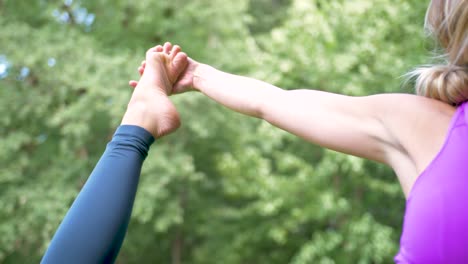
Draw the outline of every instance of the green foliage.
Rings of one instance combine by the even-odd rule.
[[[131,92],[126,86],[128,80],[137,77],[136,69],[146,49],[167,40],[180,44],[191,57],[227,71],[256,77],[288,89],[307,87],[353,95],[400,91],[401,75],[415,65],[424,62],[426,55],[422,24],[426,5],[420,1],[386,0],[326,1],[318,0],[226,1],[218,0],[128,1],[120,0],[30,1],[0,0],[0,68],[0,106],[0,263],[38,263],[55,230],[90,173],[119,122]],[[199,94],[187,93],[173,98],[181,114],[183,125],[178,132],[155,143],[145,163],[129,231],[117,263],[334,263],[390,263],[397,251],[404,201],[396,179],[389,169],[371,162],[321,149],[265,123],[227,110]]]

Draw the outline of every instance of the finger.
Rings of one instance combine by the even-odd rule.
[[[173,60],[175,56],[181,51],[181,47],[177,45],[174,45],[170,53],[171,60],[172,58]]]
[[[172,95],[178,94],[182,93],[183,89],[183,87],[176,82],[176,84],[174,84],[172,91]]]
[[[142,76],[144,72],[146,67],[146,60],[142,66],[140,66],[141,70],[139,69],[140,76],[141,74]]]
[[[164,52],[167,54],[169,54],[171,50],[172,46],[172,44],[170,42],[166,42],[164,45]]]
[[[184,71],[187,66],[188,62],[188,56],[183,52],[179,52],[172,61],[172,63],[177,72],[177,75],[179,75]]]
[[[172,91],[172,95],[174,95],[184,93],[189,91],[193,91],[194,89],[191,87],[185,87],[181,85],[177,84],[175,84]]]
[[[163,51],[163,47],[160,45],[156,45],[158,46],[154,47],[153,51],[158,52],[162,52]]]
[[[133,88],[137,88],[136,87],[138,84],[138,82],[134,80],[130,80],[132,81],[129,81],[129,85],[133,87]]]

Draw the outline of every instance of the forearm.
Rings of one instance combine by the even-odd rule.
[[[247,77],[230,74],[216,69],[208,65],[200,64],[194,74],[194,81],[193,79],[194,88],[222,105],[240,113],[248,115],[253,117],[262,118],[264,106],[269,97],[280,96],[285,91],[275,86],[262,81]]]
[[[325,128],[331,124],[326,119],[334,118],[333,111],[340,106],[340,101],[344,96],[311,90],[294,90],[290,91],[281,89],[275,86],[262,81],[251,78],[226,73],[204,64],[200,64],[194,75],[194,88],[219,103],[237,112],[262,119],[278,127],[316,143],[322,138],[322,129],[317,129],[318,127]]]
[[[41,263],[47,264],[52,263],[113,263],[119,251],[127,229],[137,188],[141,167],[150,146],[154,139],[150,133],[139,126],[120,126],[111,141],[107,146],[106,150],[57,230]]]

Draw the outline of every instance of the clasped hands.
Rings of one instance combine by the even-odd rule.
[[[180,125],[180,120],[178,112],[168,96],[174,94],[182,93],[195,88],[194,81],[197,68],[199,63],[189,58],[181,49],[178,45],[173,45],[167,41],[163,46],[159,45],[150,49],[146,53],[146,57],[138,69],[141,77],[138,81],[133,80],[129,82],[129,85],[135,88],[122,121],[121,125],[134,125],[142,127],[151,133],[154,138],[159,138],[176,130]]]

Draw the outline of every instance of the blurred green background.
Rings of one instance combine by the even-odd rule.
[[[309,88],[354,95],[363,95],[385,92],[413,92],[401,87],[401,75],[427,59],[428,45],[422,28],[427,1],[415,0],[170,0],[0,0],[0,263],[38,263],[58,225],[90,173],[119,122],[131,93],[126,81],[137,78],[136,70],[147,48],[168,41],[179,44],[193,58],[226,71],[258,78],[287,89]],[[175,133],[155,143],[145,163],[129,230],[117,263],[296,263],[390,263],[397,252],[404,208],[404,198],[394,174],[390,169],[372,162],[322,149],[279,130],[264,122],[229,111],[197,93],[187,93],[172,97],[181,113],[183,126]]]

